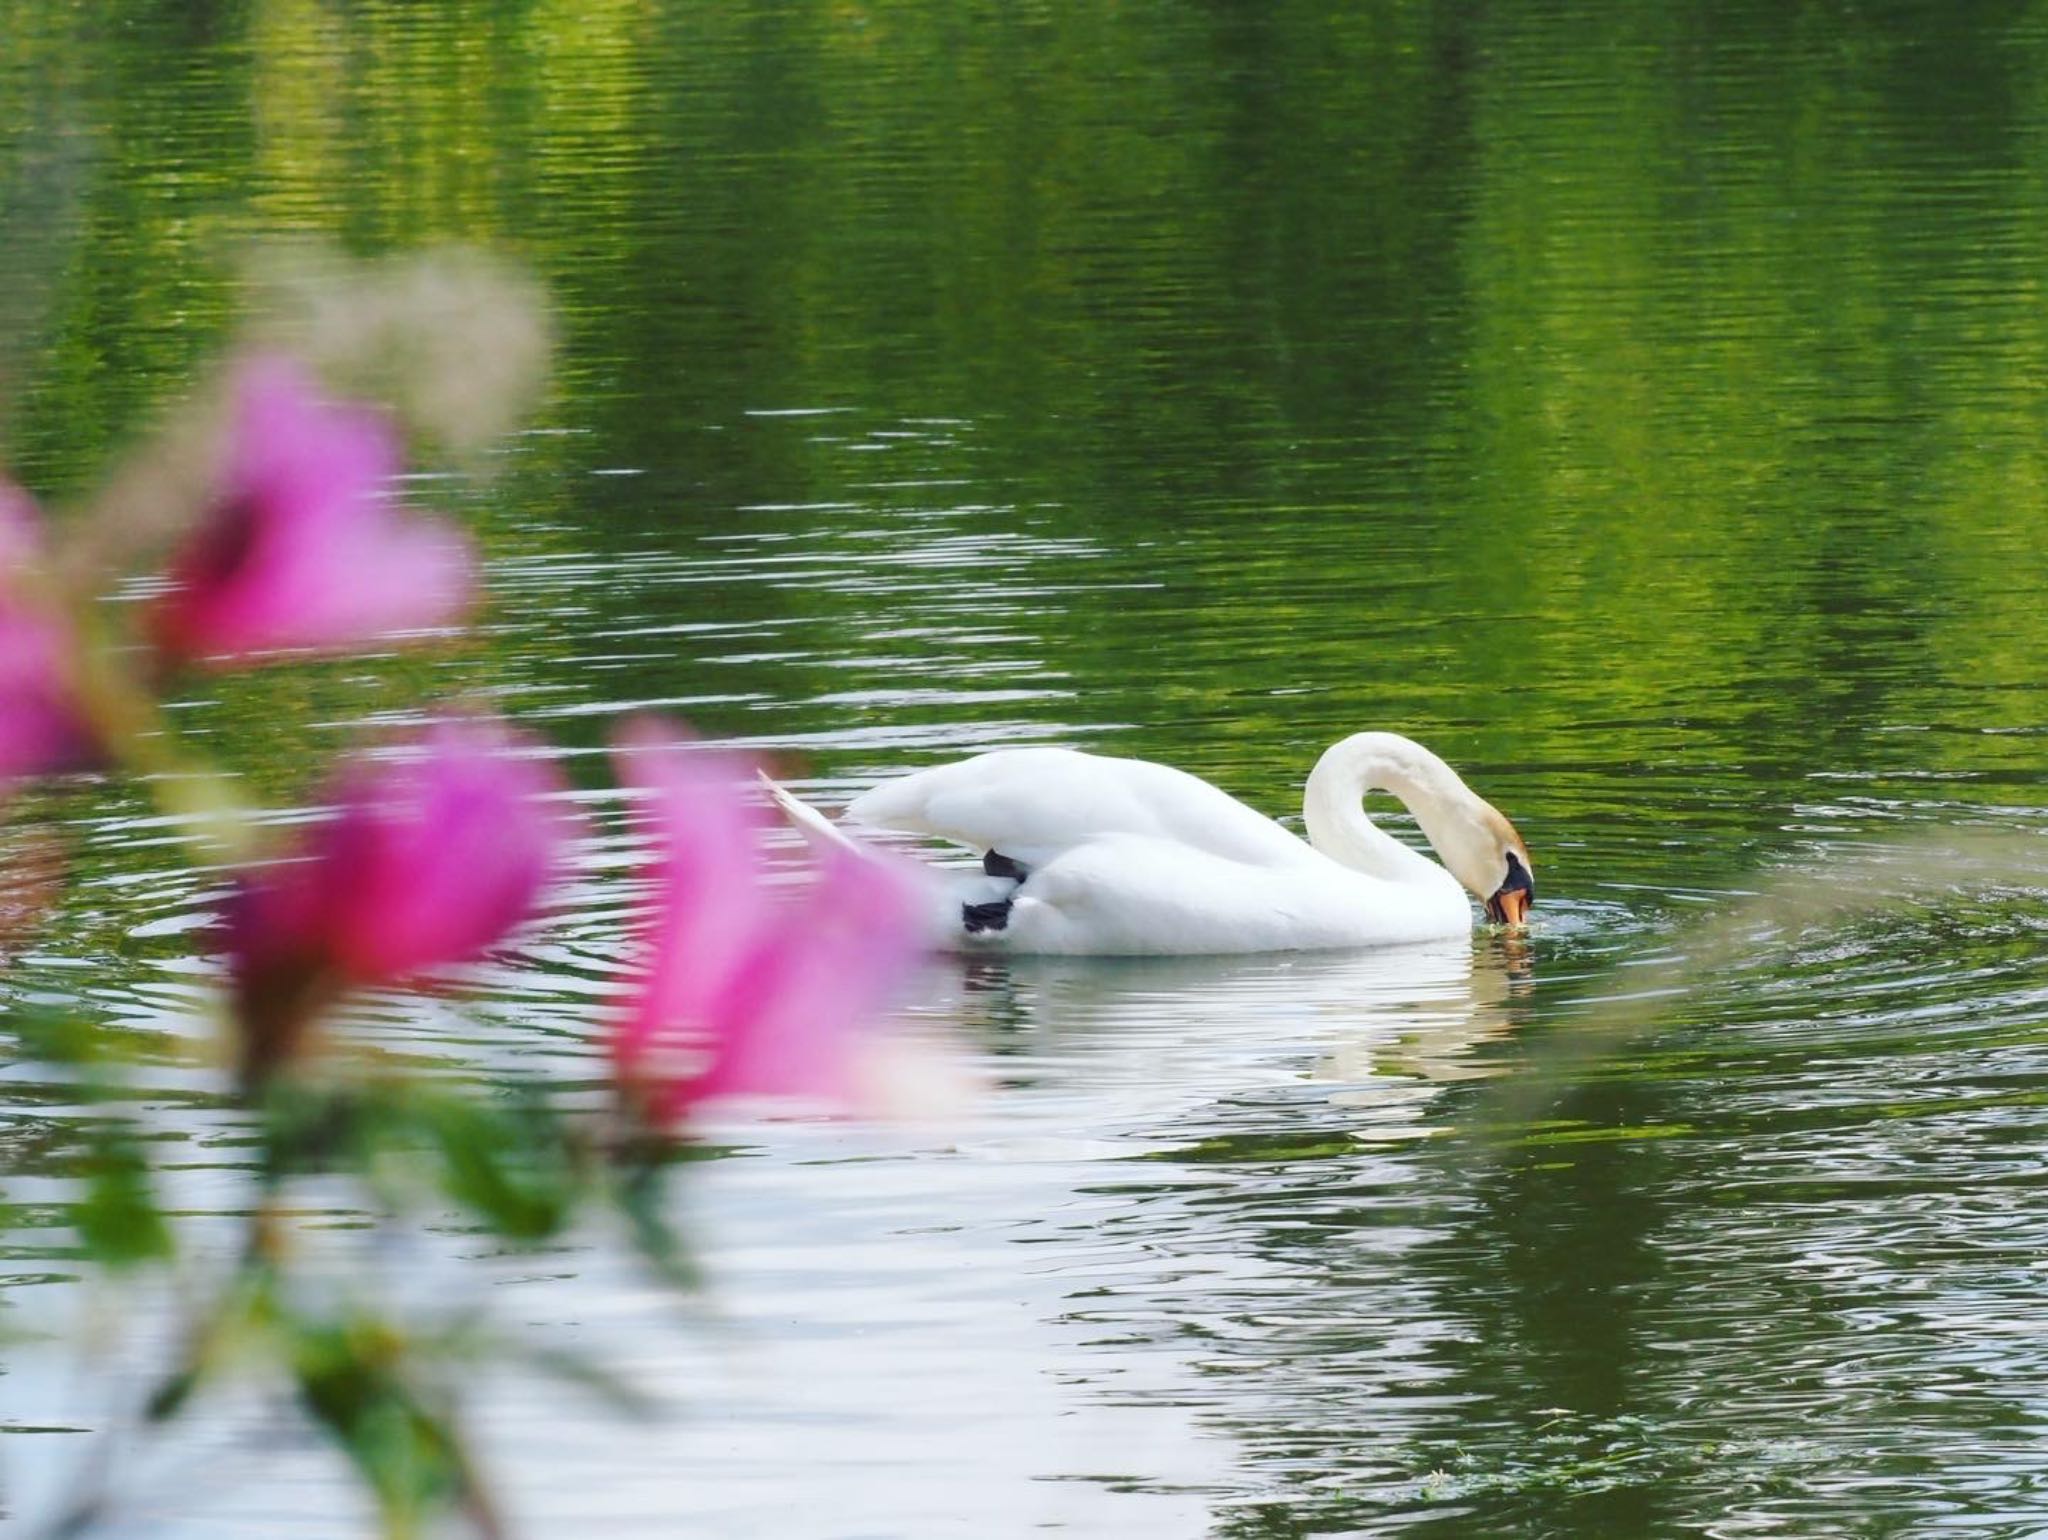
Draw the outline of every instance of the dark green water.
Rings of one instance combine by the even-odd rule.
[[[229,332],[234,252],[251,236],[325,235],[362,254],[457,238],[515,254],[550,286],[563,344],[550,400],[494,480],[421,487],[473,516],[492,557],[495,606],[479,649],[200,692],[182,719],[269,789],[299,775],[291,719],[324,744],[437,690],[483,692],[558,740],[596,795],[609,717],[651,703],[778,754],[827,802],[895,768],[1011,741],[1066,742],[1171,760],[1279,813],[1326,742],[1374,726],[1426,740],[1514,817],[1537,855],[1542,901],[1532,944],[1349,959],[935,967],[913,1009],[965,1029],[998,1086],[945,1136],[791,1124],[752,1129],[694,1193],[726,1333],[685,1329],[590,1250],[480,1265],[509,1315],[631,1366],[683,1413],[650,1429],[512,1382],[486,1419],[514,1502],[536,1533],[755,1536],[1885,1535],[2048,1531],[2048,1029],[2041,893],[2021,886],[1801,933],[1701,977],[1537,1102],[1510,1092],[1570,1048],[1584,1010],[1782,868],[1824,869],[1906,825],[2048,828],[2048,10],[2000,4],[871,4],[0,4],[0,308],[11,464],[43,496],[76,493],[143,412],[174,396]],[[12,987],[79,991],[109,1016],[190,1034],[201,981],[191,933],[207,891],[136,802],[111,789],[69,804],[84,885]],[[371,1026],[423,1054],[582,1068],[592,1003],[619,962],[622,898],[601,845],[570,914],[490,971],[481,1015],[393,998]],[[135,1533],[344,1535],[362,1523],[335,1469],[231,1407],[196,1438],[203,1463],[143,1473]],[[67,1097],[11,1074],[6,1299],[34,1317],[75,1309],[60,1144]],[[119,1397],[40,1359],[0,1378],[6,1501],[35,1514],[90,1440]],[[237,1194],[232,1117],[168,1069],[160,1089],[197,1226]]]

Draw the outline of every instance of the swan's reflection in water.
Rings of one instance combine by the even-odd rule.
[[[925,1008],[975,1033],[1003,1081],[982,1131],[960,1148],[1017,1182],[1020,1167],[1056,1187],[1032,1213],[1012,1208],[1000,1225],[1017,1268],[1044,1292],[1037,1309],[1076,1415],[1090,1420],[1112,1409],[1193,1410],[1202,1445],[1172,1464],[1123,1471],[1131,1489],[1181,1480],[1191,1460],[1204,1487],[1244,1501],[1285,1495],[1295,1448],[1318,1448],[1323,1469],[1355,1467],[1351,1456],[1330,1458],[1324,1434],[1379,1451],[1358,1470],[1385,1478],[1454,1392],[1445,1339],[1470,1328],[1459,1282],[1436,1259],[1472,1257],[1466,1214],[1481,1207],[1441,1168],[1431,1136],[1462,1122],[1474,1097],[1463,1087],[1509,1068],[1511,1039],[1534,1008],[1534,975],[1528,950],[1486,936],[1383,951],[1201,959],[988,958],[954,961]]]
[[[1511,1035],[1524,1016],[1533,976],[1527,945],[1484,936],[1402,948],[1246,957],[1121,959],[1007,956],[956,960],[957,975],[938,984],[925,1010],[956,1022],[986,1047],[1000,1079],[1053,1096],[1098,1102],[1111,1090],[1126,1116],[1137,1099],[1152,1118],[1194,1114],[1198,1107],[1283,1095],[1348,1109],[1348,1123],[1360,1137],[1389,1138],[1427,1132],[1423,1120],[1441,1085],[1499,1074],[1504,1062],[1489,1049]]]

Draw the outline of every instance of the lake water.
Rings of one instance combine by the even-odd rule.
[[[269,797],[287,800],[322,747],[443,693],[486,697],[552,739],[600,812],[610,719],[648,705],[765,752],[828,806],[894,770],[1007,743],[1061,743],[1169,760],[1281,815],[1327,742],[1372,727],[1427,741],[1518,822],[1540,876],[1532,936],[1381,955],[1161,962],[936,962],[909,1012],[960,1036],[991,1089],[943,1130],[790,1121],[740,1126],[685,1190],[711,1289],[694,1319],[587,1244],[454,1266],[459,1230],[422,1242],[422,1287],[481,1290],[497,1315],[622,1367],[672,1407],[649,1425],[507,1373],[479,1418],[523,1533],[720,1537],[1974,1534],[2048,1534],[2048,906],[2026,881],[1790,928],[1710,968],[1657,968],[1785,873],[1828,873],[1909,828],[2048,831],[2048,14],[2028,5],[1141,4],[1068,10],[1032,3],[150,4],[0,0],[0,368],[13,470],[48,499],[78,492],[138,417],[177,394],[228,333],[234,252],[250,236],[320,235],[367,254],[452,238],[512,253],[549,285],[562,345],[548,402],[494,469],[415,488],[472,518],[491,556],[494,605],[480,646],[199,686],[179,718]],[[74,994],[106,1018],[189,1038],[204,1029],[198,923],[210,888],[138,800],[112,786],[63,803],[81,885],[9,989]],[[622,958],[621,844],[595,840],[568,912],[486,970],[481,1005],[379,1000],[366,1030],[433,1061],[590,1071],[589,1024]],[[338,1467],[250,1403],[137,1457],[118,1534],[342,1536],[367,1522]],[[0,1082],[7,1303],[30,1322],[101,1310],[71,1251],[64,1132],[77,1098],[14,1072]],[[145,1307],[107,1374],[31,1345],[0,1381],[0,1466],[11,1516],[46,1514],[153,1357]],[[245,1197],[234,1119],[203,1076],[166,1066],[147,1084],[195,1237]],[[1650,980],[1625,1032],[1590,1024]]]

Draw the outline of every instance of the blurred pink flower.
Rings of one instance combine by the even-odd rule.
[[[94,736],[77,704],[74,685],[77,649],[72,629],[55,607],[39,602],[26,581],[28,570],[40,557],[40,530],[34,505],[26,494],[0,481],[0,790],[32,776],[86,767],[98,759]]]
[[[400,464],[396,428],[372,408],[328,402],[302,367],[287,357],[258,354],[237,370],[223,486],[216,501],[168,574],[171,586],[153,614],[156,642],[172,657],[227,665],[279,649],[339,650],[398,631],[439,626],[461,618],[474,596],[473,556],[464,534],[445,521],[404,515],[383,491]]]
[[[667,1127],[711,1099],[752,1095],[811,1095],[846,1101],[854,1093],[859,1031],[882,1009],[923,947],[922,894],[913,876],[891,857],[847,848],[821,851],[812,882],[798,894],[778,894],[766,882],[758,849],[762,817],[748,797],[748,767],[718,753],[696,749],[657,723],[641,722],[622,733],[618,754],[620,780],[647,796],[654,826],[658,891],[639,979],[611,1033],[611,1049],[622,1080],[635,1085],[651,1118]]]
[[[550,765],[516,755],[514,738],[496,722],[450,717],[425,730],[420,757],[398,761],[359,759],[340,768],[332,787],[336,815],[309,831],[297,859],[262,869],[239,882],[225,919],[229,969],[253,1067],[259,1071],[290,1056],[309,1021],[342,987],[406,980],[434,968],[475,958],[531,914],[562,864],[575,820],[552,799],[562,783]]]

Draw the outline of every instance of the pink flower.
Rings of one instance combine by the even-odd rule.
[[[747,798],[745,767],[721,755],[692,748],[655,723],[631,727],[619,745],[620,778],[648,797],[654,825],[658,895],[646,938],[641,976],[612,1030],[611,1048],[621,1078],[635,1087],[654,1122],[670,1126],[708,1099],[751,1095],[816,1095],[845,1100],[852,1088],[860,1030],[882,1008],[922,948],[921,893],[911,875],[888,857],[849,848],[824,851],[812,880],[800,893],[785,896],[768,887],[760,860],[760,815]]]
[[[344,987],[407,980],[438,967],[475,958],[531,914],[561,863],[572,828],[572,817],[549,800],[562,783],[545,763],[516,757],[510,735],[496,723],[451,717],[422,734],[420,757],[399,761],[358,760],[343,766],[332,785],[336,814],[309,832],[298,857],[243,878],[225,916],[229,967],[253,1074],[289,1058],[312,1018]]]
[[[37,775],[87,767],[99,758],[94,736],[77,704],[74,684],[77,644],[69,624],[53,606],[40,601],[30,586],[29,571],[40,558],[40,533],[33,505],[27,495],[0,481],[0,789]]]
[[[339,650],[398,631],[439,626],[460,618],[473,599],[473,559],[466,537],[445,522],[403,515],[383,494],[400,461],[395,427],[383,416],[367,408],[329,403],[300,365],[282,356],[260,355],[245,361],[237,372],[223,488],[208,515],[169,572],[170,588],[153,615],[156,640],[172,658],[230,663],[278,649]]]

